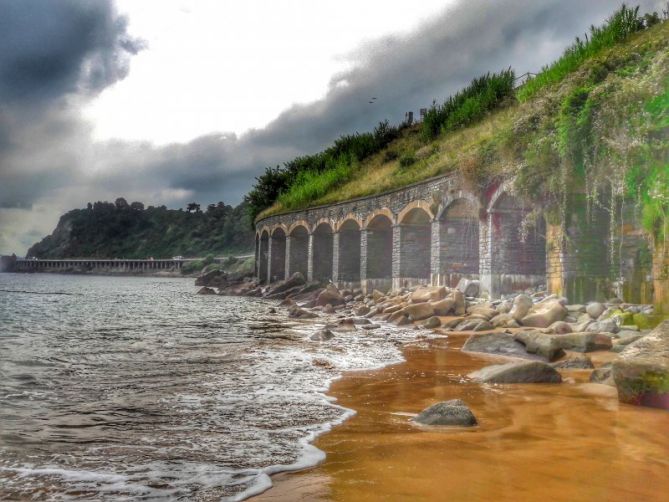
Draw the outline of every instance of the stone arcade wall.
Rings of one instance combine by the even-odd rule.
[[[652,301],[653,277],[649,260],[652,255],[638,223],[630,216],[616,238],[612,240],[607,221],[597,212],[584,214],[583,199],[575,195],[569,206],[569,213],[565,228],[549,225],[541,211],[525,206],[521,198],[513,194],[511,181],[493,187],[481,198],[467,191],[458,176],[449,175],[438,177],[378,195],[263,218],[256,222],[256,265],[259,279],[264,283],[286,278],[298,270],[306,273],[308,280],[329,279],[341,287],[361,287],[364,291],[395,288],[423,283],[453,286],[462,278],[479,279],[483,290],[494,296],[544,285],[552,292],[564,294],[573,302],[585,301],[617,294],[627,301]],[[274,238],[285,239],[285,265],[281,266],[269,253]],[[610,251],[612,246],[618,250],[618,263]]]
[[[112,274],[117,273],[135,274],[159,272],[175,272],[180,270],[184,262],[191,260],[177,260],[169,259],[147,260],[105,259],[62,259],[58,260],[44,259],[16,259],[12,271],[19,272],[86,273]]]

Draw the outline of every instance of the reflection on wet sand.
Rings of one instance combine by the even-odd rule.
[[[253,500],[450,500],[514,500],[588,501],[609,500],[665,500],[669,491],[669,412],[618,404],[615,389],[603,385],[587,383],[589,371],[562,371],[567,383],[490,386],[470,383],[462,376],[490,363],[492,359],[459,352],[465,337],[457,336],[405,348],[406,362],[376,371],[352,373],[334,383],[329,393],[342,405],[357,411],[357,415],[318,440],[315,445],[327,453],[326,462],[311,470],[277,476],[272,489]],[[465,399],[479,420],[480,426],[472,430],[444,429],[421,429],[411,425],[409,417],[435,402],[455,398]],[[608,354],[595,354],[592,360],[605,359]]]

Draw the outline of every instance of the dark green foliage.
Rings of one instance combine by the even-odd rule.
[[[442,105],[434,103],[427,112],[424,118],[422,126],[422,133],[425,140],[431,140],[442,132],[453,131],[470,125],[480,120],[489,112],[499,106],[502,101],[514,95],[514,86],[515,74],[511,68],[493,75],[489,73],[473,80],[471,84],[446,100]]]
[[[213,257],[228,253],[247,252],[253,249],[254,238],[248,213],[248,204],[243,203],[234,208],[221,202],[208,206],[206,212],[192,212],[168,209],[164,206],[143,208],[141,203],[125,204],[119,198],[115,203],[97,202],[84,209],[75,209],[62,216],[54,233],[28,249],[28,256],[43,258],[130,258],[143,259],[151,257],[157,258],[169,258],[179,255],[186,257],[206,256],[213,261]]]
[[[546,67],[534,78],[530,80],[518,91],[517,96],[520,101],[525,101],[535,94],[541,89],[551,84],[559,82],[567,75],[575,70],[587,59],[600,53],[605,49],[613,46],[625,40],[634,33],[656,24],[660,20],[657,14],[648,14],[644,17],[639,17],[639,7],[629,9],[624,3],[620,9],[611,16],[602,27],[591,26],[590,35],[586,34],[583,40],[577,37],[575,41],[558,60]]]
[[[285,163],[283,167],[267,168],[263,174],[256,178],[256,182],[245,199],[249,205],[252,220],[263,210],[269,207],[284,193],[287,206],[311,200],[324,190],[331,188],[337,184],[347,180],[352,171],[351,167],[356,163],[380,151],[400,135],[400,127],[390,126],[387,120],[378,124],[373,132],[345,135],[336,140],[332,146],[321,152],[311,155],[301,156]],[[332,171],[324,182],[317,182],[318,174]]]
[[[412,165],[416,162],[416,158],[414,154],[412,153],[405,153],[400,157],[399,162],[399,164],[403,169]]]

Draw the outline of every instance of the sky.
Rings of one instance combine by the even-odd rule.
[[[513,67],[518,74],[541,69],[592,24],[599,24],[620,5],[614,0],[425,0],[419,2],[379,0],[95,0],[0,0],[0,254],[24,254],[28,247],[52,231],[62,213],[98,200],[113,200],[120,196],[150,205],[184,206],[189,202],[238,204],[261,171],[299,155],[317,152],[342,134],[370,130],[381,120],[401,121],[405,112],[427,106],[435,99],[440,101],[482,73]],[[640,0],[642,10],[660,9],[662,0]]]

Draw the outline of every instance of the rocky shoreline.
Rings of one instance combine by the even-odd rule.
[[[627,304],[618,299],[581,305],[570,304],[567,299],[539,291],[529,291],[493,301],[479,297],[478,281],[463,281],[455,288],[421,286],[384,293],[377,291],[364,295],[361,290],[339,290],[332,284],[308,283],[299,272],[286,280],[267,286],[258,285],[254,280],[232,277],[218,270],[199,276],[195,284],[203,286],[197,294],[239,295],[279,300],[279,306],[287,308],[291,318],[310,319],[325,314],[337,316],[337,324],[329,326],[314,335],[313,340],[326,341],[333,336],[329,329],[371,330],[381,328],[380,322],[431,330],[443,335],[454,333],[470,335],[463,346],[462,351],[511,358],[513,362],[502,365],[493,365],[467,377],[483,383],[561,383],[559,370],[577,368],[591,371],[590,381],[616,387],[621,402],[638,405],[669,409],[669,322],[654,314],[652,306]],[[606,350],[612,353],[612,361],[596,369],[587,353]]]

